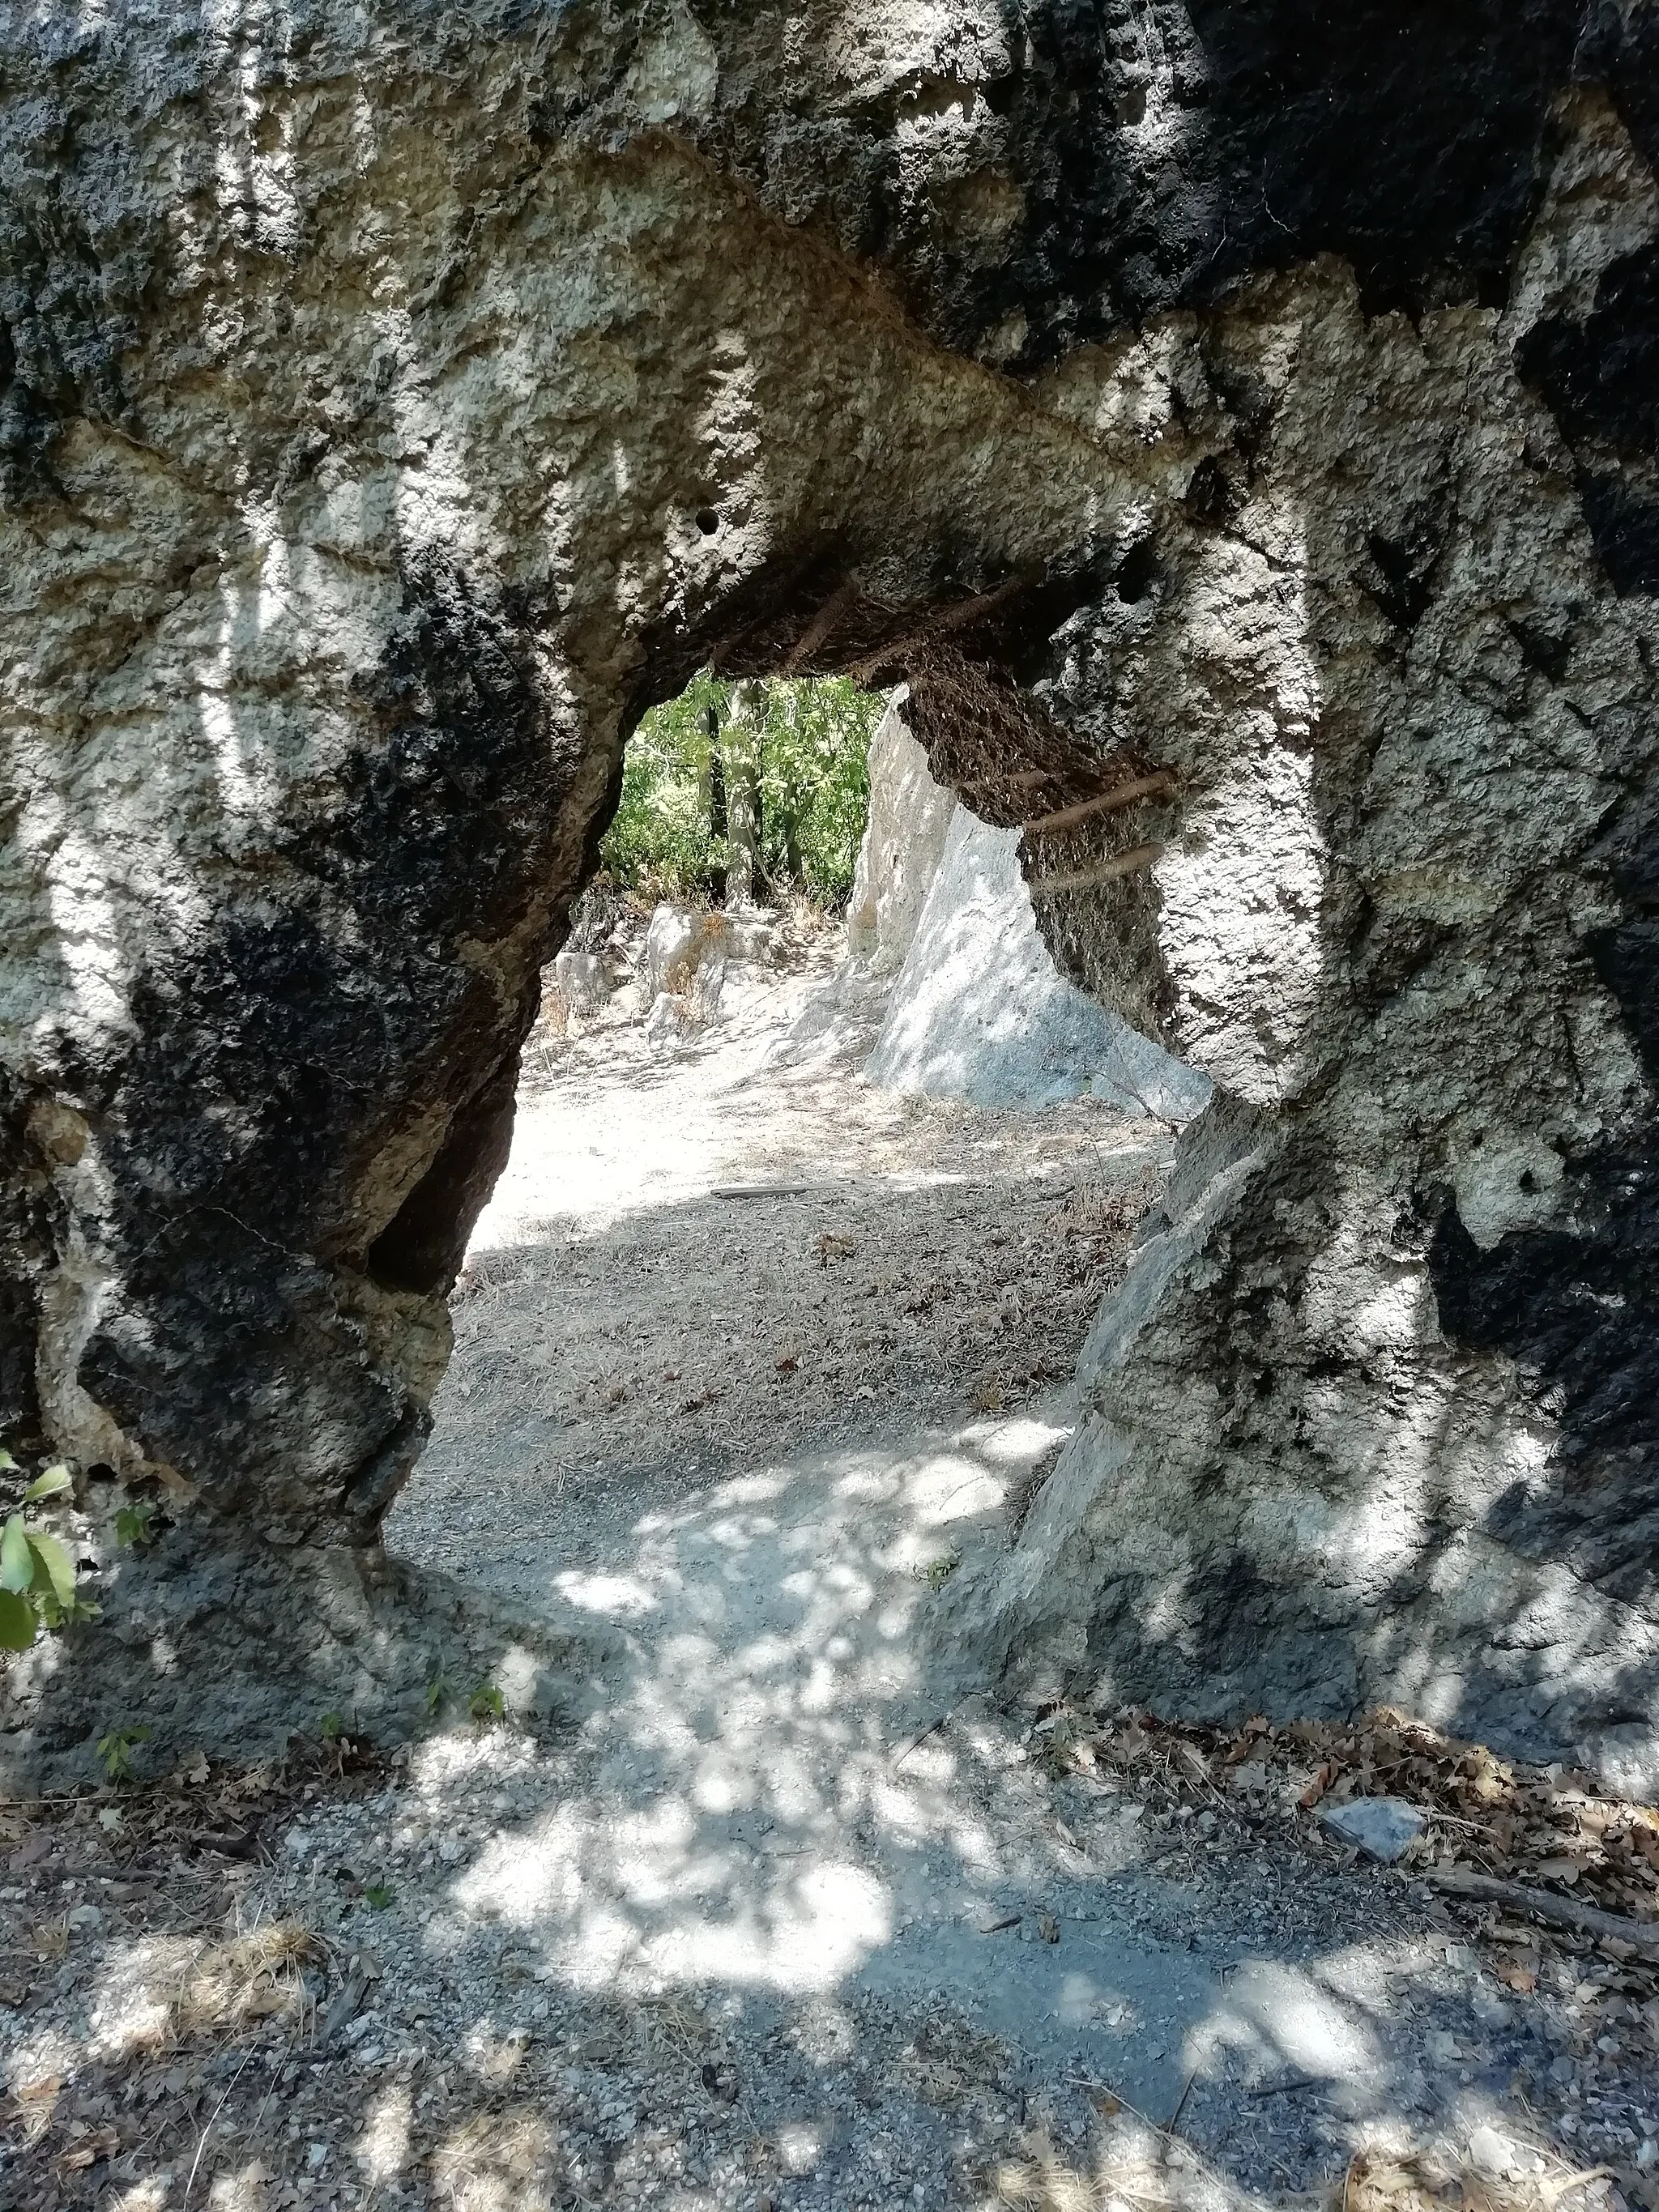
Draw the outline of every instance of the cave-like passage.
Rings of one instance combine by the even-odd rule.
[[[1000,1551],[1075,1421],[1070,1367],[1139,1215],[1170,1164],[1174,1121],[1090,1093],[1088,1078],[991,1103],[884,1091],[863,1066],[913,969],[847,957],[845,915],[765,913],[732,891],[714,777],[726,715],[756,712],[753,680],[724,689],[706,675],[636,733],[600,872],[544,984],[551,1006],[526,1043],[513,1152],[475,1231],[453,1301],[457,1345],[426,1452],[386,1524],[392,1548],[624,1650],[562,1787],[558,1818],[493,1840],[455,1889],[454,1913],[489,1906],[538,1945],[547,1973],[596,1990],[656,1984],[785,2002],[872,1994],[910,2008],[936,1994],[1055,2069],[1085,2050],[1148,2111],[1173,2102],[1194,2051],[1245,2029],[1217,2027],[1212,1976],[1091,1903],[1099,1868],[1134,1858],[1133,1824],[1105,1820],[1093,1873],[1065,1872],[986,1686],[929,1664],[927,1632],[952,1580]],[[933,835],[934,876],[912,951],[938,903],[1001,902],[955,922],[992,933],[1017,996],[1016,923],[1039,943],[1012,830],[994,833],[1003,874],[949,873],[955,801],[929,780],[899,692],[890,708],[860,891]],[[758,849],[775,897],[786,855],[825,852],[823,793],[801,794],[793,837],[761,808]],[[1066,1917],[1067,1943],[988,1944],[981,1928],[1038,1924]],[[719,906],[629,904],[639,884]],[[1050,812],[1028,770],[1011,787],[1028,813]],[[844,902],[853,876],[847,849],[823,866]],[[857,785],[830,731],[828,781]],[[875,716],[842,702],[862,749]]]

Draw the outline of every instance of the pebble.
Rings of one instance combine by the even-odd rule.
[[[1357,1798],[1321,1808],[1320,1817],[1323,1826],[1341,1840],[1357,1846],[1372,1858],[1384,1864],[1396,1861],[1424,1831],[1425,1823],[1423,1814],[1405,1801],[1386,1796]]]
[[[1493,2179],[1508,2179],[1518,2168],[1515,2147],[1488,2124],[1475,2129],[1469,2137],[1468,2150],[1469,2160],[1478,2172]]]

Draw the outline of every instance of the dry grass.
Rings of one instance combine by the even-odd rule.
[[[1029,2138],[1018,2158],[1000,2162],[988,2177],[992,2192],[984,2207],[1008,2208],[1008,2212],[1167,2212],[1255,2209],[1263,2203],[1228,2182],[1188,2147],[1145,2127],[1133,2127],[1127,2139],[1111,2131],[1091,2164],[1069,2164],[1042,2135]],[[1607,2167],[1577,2170],[1533,2146],[1514,2145],[1513,2171],[1501,2177],[1428,2150],[1386,2152],[1367,2148],[1356,2153],[1336,2183],[1296,2202],[1308,2212],[1558,2212],[1565,2204],[1571,2212],[1601,2201],[1611,2173]],[[1590,2192],[1571,2204],[1577,2192]]]
[[[1499,2178],[1463,2161],[1445,2161],[1425,2151],[1399,2157],[1364,2150],[1357,2154],[1327,2201],[1332,2212],[1553,2212],[1576,2192],[1591,2189],[1609,2179],[1610,2168],[1575,2169],[1539,2149],[1516,2146],[1516,2158],[1530,2168]]]
[[[554,2131],[540,2116],[519,2111],[479,2117],[459,2126],[437,2150],[432,2162],[434,2200],[453,2212],[549,2212],[565,2193]]]
[[[176,2038],[201,2034],[235,2034],[254,2022],[281,2015],[304,2016],[312,2003],[304,1981],[304,1967],[323,1962],[327,1952],[316,1934],[294,1921],[276,1922],[203,1950],[186,1966],[169,2005],[169,2031]]]

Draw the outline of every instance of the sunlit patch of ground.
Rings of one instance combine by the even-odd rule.
[[[331,1714],[281,1766],[241,1775],[202,1760],[78,1802],[1,1808],[5,1955],[0,1967],[3,2212],[352,2212],[432,2206],[489,2212],[642,2204],[670,2212],[1156,2211],[1300,2199],[1346,2212],[1659,2212],[1659,2008],[1644,1960],[1569,1931],[1530,1928],[1521,1968],[1510,1911],[1435,1896],[1417,1866],[1374,1868],[1321,1832],[1316,1797],[1340,1788],[1336,1745],[1234,1746],[1070,1703],[1015,1713],[924,1664],[932,1608],[1001,1546],[1076,1417],[1065,1378],[1168,1139],[1082,1106],[1025,1126],[862,1093],[845,1038],[805,1060],[776,1053],[813,975],[737,993],[730,1028],[675,1062],[645,1065],[638,1036],[616,1024],[538,1059],[514,1161],[471,1261],[434,1446],[392,1539],[517,1597],[605,1624],[623,1656],[583,1724],[543,1734],[497,1717],[492,1684],[434,1681],[440,1735],[383,1759]],[[1437,1803],[1437,1837],[1475,1817],[1455,1794]],[[717,1197],[725,1182],[805,1187],[763,1199]]]

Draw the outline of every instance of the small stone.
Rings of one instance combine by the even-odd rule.
[[[1468,2153],[1470,2164],[1481,2174],[1493,2179],[1509,2179],[1517,2168],[1514,2147],[1491,2125],[1484,2124],[1475,2129],[1468,2140]]]
[[[1343,1841],[1355,1845],[1380,1863],[1389,1863],[1398,1859],[1425,1827],[1424,1815],[1404,1801],[1390,1796],[1357,1798],[1321,1808],[1321,1819],[1327,1829]]]
[[[1429,2033],[1425,2042],[1425,2051],[1430,2061],[1437,2065],[1449,2065],[1455,2063],[1462,2055],[1457,2039],[1447,2031],[1436,2031]]]

